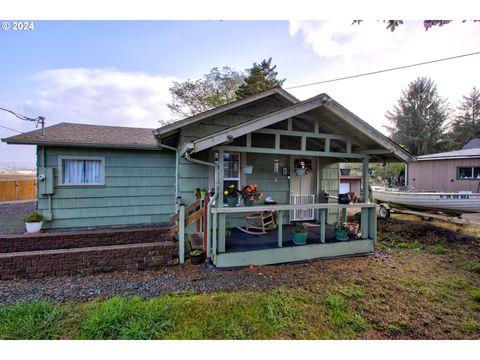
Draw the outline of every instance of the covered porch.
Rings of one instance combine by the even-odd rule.
[[[408,153],[324,94],[313,98],[183,144],[179,152],[187,161],[211,167],[209,183],[214,185],[213,195],[206,206],[205,245],[206,255],[216,267],[229,267],[273,264],[341,256],[366,254],[373,253],[376,239],[376,206],[370,202],[369,185],[369,161],[409,161]],[[343,162],[362,162],[362,188],[356,204],[341,204],[336,201],[339,191],[339,164]],[[253,235],[249,238],[225,234],[228,230],[241,226],[248,213],[275,212],[277,229],[265,235]],[[238,185],[256,184],[265,195],[274,200],[268,204],[258,200],[254,206],[245,206],[239,201],[235,207],[227,207],[227,202],[223,195],[225,189],[233,182]],[[347,209],[358,208],[360,213],[359,225],[361,230],[359,238],[351,238],[347,241],[333,241],[331,226],[334,222],[345,222]],[[287,225],[296,223],[313,223],[317,228],[308,230],[311,234],[305,245],[291,245]],[[299,161],[311,164],[304,175],[295,171]],[[326,191],[336,203],[326,203],[322,197]],[[253,172],[243,171],[248,167],[253,168]],[[210,162],[199,159],[209,158]]]
[[[349,255],[361,255],[373,253],[376,239],[376,204],[353,204],[349,205],[335,204],[313,204],[309,205],[261,205],[249,207],[211,207],[213,225],[212,242],[208,247],[210,251],[209,256],[216,267],[233,267],[253,265],[263,265],[303,261]],[[276,212],[276,229],[268,230],[266,234],[251,235],[234,228],[227,235],[226,228],[227,219],[229,215],[254,213],[263,211]],[[350,235],[348,240],[342,241],[336,240],[332,226],[326,222],[326,212],[333,209],[342,211],[341,221],[346,221],[346,209],[360,209],[361,213],[360,224],[360,230],[358,237]],[[298,210],[310,209],[318,213],[318,221],[306,227],[308,236],[306,245],[295,245],[292,240],[292,226],[283,224],[283,213]]]

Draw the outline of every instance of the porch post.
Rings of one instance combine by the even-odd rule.
[[[277,225],[278,229],[277,233],[278,237],[278,247],[282,247],[283,245],[283,211],[279,210],[277,213]]]
[[[369,164],[369,159],[367,158],[362,160],[362,170],[363,194],[364,202],[366,203],[370,203],[369,184],[369,170],[368,172]]]
[[[219,149],[219,160],[218,189],[215,190],[218,191],[217,203],[217,207],[219,208],[223,207],[224,175],[224,150]],[[216,214],[218,217],[218,224],[215,225],[213,231],[218,233],[218,245],[217,252],[225,252],[225,214]]]
[[[179,263],[182,264],[184,263],[185,247],[185,206],[182,202],[179,207],[179,231],[178,235],[179,247],[178,245],[179,251]]]
[[[326,220],[325,212],[326,214],[326,209],[320,209],[320,239],[321,243],[325,243],[325,231],[326,233],[325,224],[325,218]]]
[[[225,252],[225,233],[226,223],[225,219],[226,215],[222,213],[223,214],[217,214],[218,218],[218,252],[221,253]]]
[[[210,216],[212,216],[212,245],[211,254],[212,256],[216,256],[217,252],[217,236],[218,232],[217,219],[218,214],[216,213],[214,213]]]

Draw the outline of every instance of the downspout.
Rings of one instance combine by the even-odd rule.
[[[159,146],[166,149],[171,150],[175,152],[175,199],[178,199],[179,195],[179,151],[177,148],[170,146],[164,144],[158,143],[158,147]]]
[[[207,247],[206,251],[207,255],[207,261],[211,263],[211,233],[210,229],[211,225],[211,208],[218,196],[219,186],[218,182],[219,174],[219,170],[216,164],[203,161],[197,159],[191,158],[187,150],[184,155],[187,160],[193,163],[213,167],[215,175],[214,178],[215,186],[214,184],[215,191],[213,197],[211,197],[207,205],[207,212],[208,216],[207,221],[207,229],[203,230],[207,232]]]
[[[50,216],[50,221],[53,221],[52,202],[52,194],[48,194],[48,213]],[[46,147],[44,146],[42,146],[42,166],[45,170],[46,168]],[[37,197],[36,206],[37,211],[38,209],[38,199]],[[37,167],[37,180],[38,178],[38,165]],[[37,186],[37,194],[38,192],[38,184]],[[51,180],[54,181],[54,179]]]

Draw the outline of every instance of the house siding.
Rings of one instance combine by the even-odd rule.
[[[43,166],[54,169],[54,192],[52,196],[52,221],[45,222],[44,228],[49,229],[122,225],[165,222],[175,211],[175,154],[170,151],[148,151],[104,149],[90,149],[55,147],[45,147],[46,159],[43,163],[43,151],[40,146],[37,155],[38,166]],[[58,156],[74,156],[103,157],[105,161],[105,185],[81,186],[83,185],[67,186],[58,185]],[[38,193],[38,211],[47,213],[49,209],[49,196]]]
[[[408,184],[415,187],[416,190],[450,192],[466,191],[479,192],[480,188],[480,179],[462,180],[457,178],[457,167],[480,167],[480,159],[453,159],[451,160],[442,160],[420,161],[410,163],[408,169]]]

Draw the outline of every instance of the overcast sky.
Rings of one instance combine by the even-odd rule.
[[[359,25],[351,25],[351,21],[224,21],[34,21],[34,29],[29,31],[0,30],[2,53],[0,60],[0,106],[31,117],[46,116],[48,126],[63,122],[156,128],[159,121],[172,118],[166,105],[170,100],[168,89],[172,82],[199,78],[213,67],[229,66],[241,71],[271,56],[281,78],[286,78],[284,88],[302,100],[324,92],[384,134],[385,112],[392,109],[401,93],[411,81],[423,76],[432,78],[437,85],[439,94],[447,99],[453,108],[457,107],[463,95],[469,93],[473,86],[480,87],[479,55],[342,81],[288,90],[294,86],[480,51],[480,23],[456,21],[448,25],[425,31],[421,21],[407,21],[392,34],[381,21],[366,21]],[[35,164],[34,146],[15,146],[2,143],[0,147],[0,163]],[[24,132],[34,130],[34,125],[0,111],[0,125]],[[16,135],[13,131],[0,128],[0,138]]]

